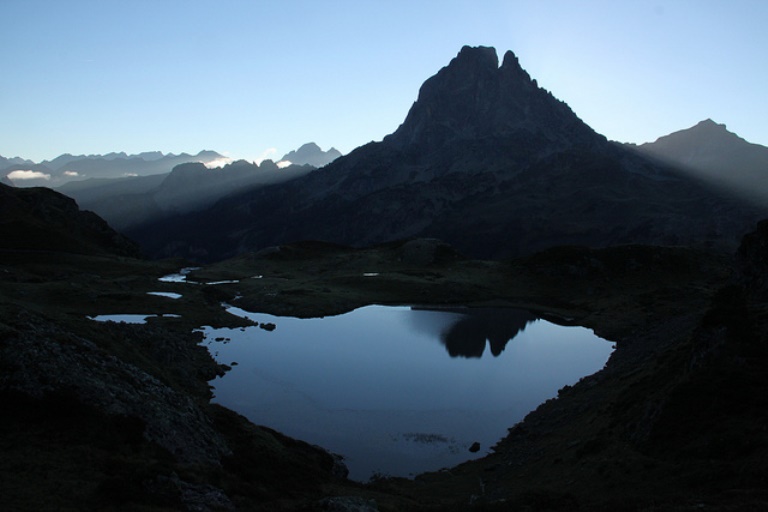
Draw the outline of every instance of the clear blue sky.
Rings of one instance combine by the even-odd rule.
[[[406,116],[422,82],[448,63],[465,44],[495,46],[500,55],[508,49],[516,53],[522,66],[544,87],[569,104],[582,119],[610,139],[642,143],[710,117],[752,142],[768,145],[768,5],[767,0],[487,0],[295,0],[253,1],[137,0],[0,0],[0,156],[22,156],[37,161],[63,154],[156,151],[179,153],[213,149],[237,158],[279,157],[309,140],[346,152],[394,131]]]

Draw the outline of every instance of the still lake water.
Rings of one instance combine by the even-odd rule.
[[[353,480],[365,481],[375,474],[408,477],[426,471],[436,470],[483,456],[516,423],[546,399],[556,396],[558,389],[602,368],[612,351],[612,343],[597,337],[587,328],[555,325],[521,309],[428,309],[404,307],[368,306],[339,316],[305,319],[250,313],[234,307],[227,310],[262,324],[275,324],[274,331],[258,327],[227,329],[202,328],[207,346],[217,362],[234,365],[229,373],[213,381],[215,401],[238,412],[257,424],[264,425],[342,455]],[[481,446],[475,454],[468,451],[474,442]]]

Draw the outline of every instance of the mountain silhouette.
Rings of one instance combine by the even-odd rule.
[[[448,145],[469,140],[518,138],[525,133],[545,138],[552,148],[577,144],[591,144],[596,134],[576,116],[566,104],[557,100],[548,92],[538,86],[520,66],[517,57],[510,51],[506,52],[500,68],[495,49],[483,47],[476,48],[464,47],[450,64],[425,82],[420,89],[418,99],[411,108],[403,124],[384,142],[403,151],[426,155],[445,150]]]
[[[176,165],[170,173],[126,178],[94,179],[67,183],[58,190],[75,199],[81,207],[95,212],[116,229],[127,229],[137,224],[162,219],[170,215],[205,209],[221,198],[233,193],[289,180],[310,172],[314,167],[306,165],[293,165],[280,169],[269,159],[260,164],[239,160],[211,170],[201,162],[192,162]]]
[[[80,210],[74,200],[52,190],[43,187],[31,188],[14,188],[0,183],[0,249],[16,251],[50,251],[83,254],[112,254],[135,257],[139,256],[139,249],[135,244],[110,228],[106,222],[94,213]]]
[[[568,106],[543,89],[521,67],[513,52],[507,52],[500,67],[494,48],[466,47],[446,66],[422,85],[417,99],[400,127],[380,142],[368,144],[303,177],[223,199],[208,209],[139,226],[127,232],[153,256],[203,256],[215,261],[241,252],[307,239],[359,246],[412,237],[429,237],[443,239],[468,256],[490,258],[529,254],[554,245],[575,244],[594,246],[637,243],[735,248],[740,235],[748,230],[760,216],[760,212],[674,168],[609,141],[581,121]]]
[[[440,340],[451,357],[480,358],[489,344],[492,356],[498,357],[503,351],[508,343],[526,328],[528,324],[536,321],[539,317],[525,310],[490,308],[455,309],[445,308],[438,311],[459,313],[461,316],[441,333]]]
[[[326,165],[342,155],[337,149],[331,148],[327,151],[323,151],[317,144],[311,142],[303,145],[296,150],[291,151],[283,156],[277,163],[288,162],[299,165],[310,165],[319,168]]]
[[[678,167],[691,175],[718,186],[723,187],[763,207],[768,206],[768,147],[751,143],[727,130],[726,126],[707,119],[690,128],[678,131],[659,138],[655,142],[643,144],[636,147],[638,151],[661,161]]]
[[[204,150],[195,155],[183,153],[178,155],[162,153],[158,151],[129,155],[124,152],[115,152],[104,155],[79,155],[63,154],[49,161],[36,163],[18,158],[8,160],[8,166],[0,159],[0,175],[9,176],[15,186],[25,187],[42,186],[55,188],[69,183],[91,179],[118,178],[125,177],[146,176],[170,172],[176,165],[189,162],[199,162],[210,164],[224,158],[218,152]],[[14,179],[13,171],[32,171],[40,173],[37,178],[29,175]]]

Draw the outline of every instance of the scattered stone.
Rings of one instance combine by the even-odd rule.
[[[479,442],[475,442],[469,447],[469,451],[472,453],[480,452],[479,451],[481,447],[481,446]]]
[[[375,499],[367,500],[361,497],[351,496],[339,496],[322,499],[318,504],[321,510],[331,512],[378,512],[378,508]]]
[[[180,501],[183,505],[185,510],[197,512],[222,511],[235,511],[235,506],[223,490],[207,484],[192,484],[181,479],[175,472],[168,476],[159,476],[153,480],[144,483],[145,490],[157,496],[164,496],[167,500]]]
[[[275,330],[276,326],[274,323],[262,323],[258,326],[262,329],[270,332]]]

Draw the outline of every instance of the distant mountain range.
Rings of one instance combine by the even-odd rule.
[[[144,224],[125,231],[154,256],[182,256],[214,261],[247,251],[298,240],[313,239],[358,246],[411,237],[433,237],[442,239],[474,257],[503,257],[527,254],[547,247],[566,244],[597,246],[634,243],[732,248],[766,211],[749,205],[673,166],[605,139],[580,120],[569,107],[533,81],[512,52],[505,53],[501,67],[494,48],[464,47],[454,60],[424,83],[402,126],[381,142],[368,144],[312,173],[283,183],[225,197],[207,209]]]
[[[729,190],[763,207],[768,206],[768,148],[761,145],[750,143],[726,129],[726,126],[707,119],[690,128],[661,137],[654,142],[636,146],[635,149],[641,153],[657,159],[662,162],[673,165],[693,176],[719,187]]]
[[[41,186],[56,188],[68,183],[90,179],[107,179],[154,175],[168,173],[177,165],[187,163],[198,162],[210,167],[222,167],[233,160],[213,151],[204,150],[195,155],[185,154],[165,154],[158,151],[144,152],[130,155],[123,152],[114,152],[103,155],[79,155],[63,154],[51,160],[38,163],[18,157],[8,158],[0,156],[0,177],[5,184],[24,187]],[[284,155],[278,163],[279,167],[286,167],[291,164],[300,165],[309,165],[316,168],[326,165],[342,155],[335,147],[324,152],[315,142],[310,142]]]
[[[103,155],[78,155],[64,154],[52,160],[38,163],[16,157],[11,159],[0,157],[0,176],[6,177],[16,186],[38,186],[57,187],[69,182],[93,178],[114,178],[134,176],[145,176],[169,172],[173,167],[182,163],[197,162],[208,164],[227,159],[215,151],[201,151],[197,155],[181,154],[166,154],[156,151],[130,155],[123,152]]]
[[[257,164],[244,161],[232,161],[213,151],[204,151],[194,155],[166,155],[160,152],[147,152],[134,155],[111,153],[106,155],[76,156],[66,154],[38,165],[20,158],[4,159],[6,163],[11,162],[8,172],[2,176],[2,183],[11,186],[53,186],[70,197],[74,198],[83,209],[94,211],[117,229],[124,229],[149,221],[156,221],[169,215],[184,213],[208,207],[224,196],[256,187],[282,182],[305,174],[316,168],[311,162],[323,165],[341,155],[336,149],[324,151],[314,143],[308,143],[286,155],[296,162],[287,161],[285,157],[277,164],[270,160]]]
[[[299,148],[286,154],[278,161],[278,165],[291,163],[301,165],[310,165],[317,168],[323,167],[343,155],[338,150],[332,147],[327,151],[323,151],[314,141],[303,145]]]

